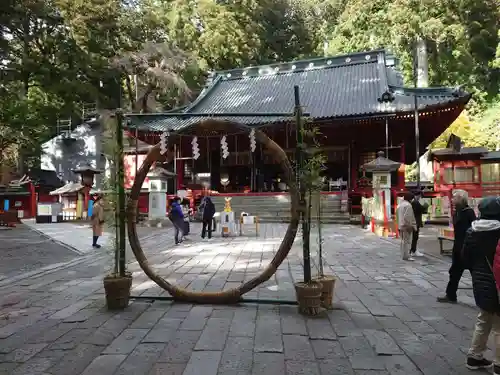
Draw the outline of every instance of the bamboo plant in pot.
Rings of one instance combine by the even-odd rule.
[[[117,110],[115,114],[106,120],[109,136],[117,142],[113,146],[113,140],[110,144],[112,158],[111,173],[111,180],[112,194],[108,196],[108,205],[114,214],[115,241],[114,245],[114,262],[113,271],[109,274],[105,276],[103,281],[104,285],[107,305],[108,309],[113,310],[123,309],[127,307],[129,303],[131,284],[132,286],[132,274],[126,270],[125,251],[126,242],[125,227],[125,200],[124,177],[123,148],[123,115],[121,110]],[[114,125],[111,130],[109,124]]]
[[[297,137],[296,168],[297,184],[299,188],[300,198],[300,213],[302,225],[302,236],[303,256],[304,278],[303,282],[298,282],[294,284],[298,303],[299,313],[310,316],[319,315],[321,308],[322,284],[318,281],[312,279],[311,272],[310,239],[311,220],[310,210],[310,206],[307,202],[306,196],[308,191],[310,191],[310,185],[313,180],[310,167],[314,165],[320,160],[319,155],[312,152],[315,147],[310,147],[309,142],[314,139],[317,129],[311,128],[305,128],[302,117],[302,111],[299,96],[298,88],[296,85],[295,90],[295,106]]]

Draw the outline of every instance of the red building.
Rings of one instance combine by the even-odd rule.
[[[48,203],[57,201],[57,197],[52,197],[49,192],[64,185],[55,172],[36,168],[31,168],[28,173],[20,178],[14,178],[13,174],[11,180],[8,184],[0,185],[0,211],[5,210],[8,206],[8,210],[17,212],[18,217],[23,218],[35,218],[37,202]]]
[[[442,194],[450,193],[455,189],[462,189],[468,192],[470,197],[475,198],[479,198],[490,195],[500,195],[500,151],[489,151],[483,147],[461,147],[460,138],[452,136],[446,149],[433,150],[430,154],[433,163],[434,177],[434,190]]]
[[[327,158],[324,190],[326,194],[336,193],[340,190],[348,190],[354,206],[362,193],[371,193],[371,175],[361,171],[361,166],[375,158],[377,151],[383,150],[389,159],[406,164],[414,162],[416,157],[415,118],[415,100],[418,104],[419,122],[419,150],[422,154],[428,145],[452,123],[464,108],[471,96],[460,89],[444,87],[422,88],[404,87],[396,58],[381,50],[328,57],[215,72],[198,98],[188,106],[179,111],[186,115],[174,118],[159,114],[131,116],[129,120],[130,130],[137,129],[141,140],[151,144],[158,143],[161,132],[172,131],[185,136],[177,147],[176,173],[178,186],[187,182],[198,183],[205,178],[212,190],[235,194],[250,190],[252,194],[274,194],[287,189],[280,181],[280,172],[268,154],[259,147],[252,154],[247,133],[227,137],[229,156],[226,160],[221,157],[220,136],[211,137],[208,129],[206,137],[197,137],[201,155],[198,160],[192,159],[192,137],[188,135],[190,126],[219,114],[218,119],[240,123],[263,130],[293,158],[296,146],[296,135],[293,118],[258,116],[262,113],[292,113],[294,109],[294,86],[299,86],[301,104],[321,133],[320,143]],[[392,178],[394,193],[405,188],[404,166]],[[241,114],[256,114],[252,118]],[[224,188],[220,180],[228,183]]]

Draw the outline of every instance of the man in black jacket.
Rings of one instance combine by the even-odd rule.
[[[471,227],[467,232],[463,248],[463,263],[465,268],[471,271],[473,291],[476,305],[480,310],[476,322],[470,348],[468,352],[466,364],[467,368],[474,370],[492,367],[492,362],[483,357],[490,334],[494,336],[495,353],[493,375],[500,375],[500,306],[497,286],[493,271],[493,266],[497,247],[500,237],[500,197],[485,197],[479,204],[480,219],[473,222]]]
[[[471,227],[472,222],[476,220],[476,216],[473,209],[468,204],[468,195],[466,191],[462,190],[455,190],[453,194],[453,203],[455,207],[453,218],[454,236],[454,241],[452,253],[452,263],[449,272],[450,278],[446,290],[446,295],[442,297],[438,297],[438,302],[457,303],[457,292],[460,280],[465,270],[462,259],[462,250],[466,235],[467,230]]]
[[[202,231],[201,236],[204,240],[206,234],[208,233],[208,239],[212,239],[212,226],[213,218],[216,212],[215,206],[210,197],[206,196],[203,200],[202,205],[199,207],[202,211]]]
[[[423,215],[425,210],[420,202],[421,192],[419,191],[414,194],[414,198],[411,203],[416,221],[416,230],[413,231],[411,246],[410,251],[410,257],[416,256],[419,257],[423,256],[424,254],[417,250],[417,245],[419,237],[419,231],[423,226]]]

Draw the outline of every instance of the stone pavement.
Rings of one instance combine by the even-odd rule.
[[[45,224],[38,224],[33,220],[23,220],[23,224],[31,229],[56,243],[66,247],[79,255],[83,255],[105,253],[112,253],[114,246],[114,237],[113,228],[108,227],[98,241],[102,248],[96,249],[92,247],[92,227],[90,223],[86,222],[69,222]],[[156,233],[155,228],[150,228],[139,225],[137,229],[139,237],[145,238]],[[133,255],[129,246],[127,246],[127,259],[133,260]]]
[[[46,237],[39,234],[22,225],[19,225],[15,228],[10,228],[0,229],[0,280],[28,272],[34,272],[37,270],[57,263],[70,261],[78,257],[78,254],[66,247],[57,244]]]
[[[99,374],[260,375],[271,374],[428,375],[469,374],[464,363],[476,314],[470,290],[460,290],[459,297],[462,303],[455,305],[439,305],[435,299],[445,288],[449,263],[438,258],[424,257],[412,263],[400,261],[397,241],[378,238],[356,227],[328,225],[324,227],[326,270],[339,278],[336,289],[336,309],[316,318],[304,318],[297,314],[296,307],[272,304],[232,306],[195,306],[161,301],[135,300],[125,312],[113,313],[105,310],[102,283],[102,276],[110,266],[108,257],[89,257],[87,262],[42,275],[37,275],[0,286],[0,360],[0,374],[26,375]],[[279,224],[263,224],[260,237],[213,238],[210,242],[197,239],[198,225],[194,223],[192,239],[173,248],[170,229],[160,229],[144,237],[143,245],[150,262],[161,275],[184,286],[199,290],[218,290],[235,285],[259,272],[272,257],[286,228]],[[301,277],[301,247],[298,239],[289,256],[272,279],[251,293],[250,298],[294,299],[293,282]],[[147,296],[166,294],[146,279],[136,264],[132,262],[128,265],[134,276],[133,294]],[[470,277],[466,276],[461,287],[470,287]]]

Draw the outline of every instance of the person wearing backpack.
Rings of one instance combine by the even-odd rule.
[[[437,298],[437,302],[448,303],[457,303],[457,292],[460,280],[465,270],[463,265],[462,256],[462,250],[467,231],[476,219],[475,211],[468,205],[468,195],[466,191],[462,190],[455,190],[453,194],[453,203],[455,207],[453,218],[454,238],[452,253],[452,263],[449,272],[449,281],[447,286],[445,295]]]
[[[169,218],[173,224],[175,232],[174,233],[174,240],[176,245],[183,241],[185,227],[184,229],[184,214],[181,207],[180,203],[181,199],[179,197],[175,197],[171,205],[170,213],[169,214]]]
[[[466,363],[467,368],[474,370],[494,367],[494,375],[500,375],[500,305],[497,287],[499,280],[495,280],[495,274],[493,266],[500,254],[496,254],[497,247],[500,237],[500,197],[485,197],[479,204],[480,219],[473,222],[471,227],[467,232],[463,248],[463,263],[465,268],[471,271],[473,291],[476,304],[480,311],[477,318],[470,348],[468,352]],[[487,344],[491,332],[494,336],[495,350],[495,357],[493,362],[483,357]]]

